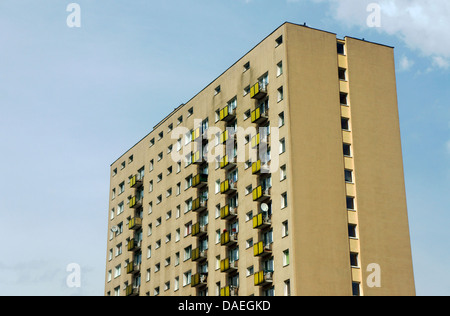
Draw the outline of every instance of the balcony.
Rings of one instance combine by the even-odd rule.
[[[220,292],[220,296],[223,297],[238,296],[238,292],[239,288],[235,286],[226,286],[228,287],[221,288]]]
[[[263,133],[258,133],[256,136],[252,137],[251,142],[251,147],[254,148],[255,148],[263,144],[267,146],[269,145],[269,136],[267,135],[261,134]]]
[[[225,230],[221,235],[221,245],[224,246],[232,246],[238,243],[238,234],[235,232],[231,233],[231,234],[227,231]]]
[[[251,112],[251,122],[257,124],[262,124],[268,121],[268,117],[267,113],[261,113],[261,109],[259,108],[258,108]]]
[[[257,160],[259,161],[252,163],[252,173],[253,175],[266,174],[270,173],[270,171],[266,164],[263,164],[261,160]]]
[[[261,271],[254,274],[254,285],[257,286],[265,286],[273,283],[273,272],[265,271]]]
[[[250,92],[250,95],[252,99],[256,99],[258,100],[264,98],[266,95],[267,97],[267,86],[265,85],[261,85],[260,83],[256,83],[253,87],[252,85]]]
[[[272,254],[272,243],[264,245],[264,244],[262,241],[254,245],[254,256],[257,257],[262,257],[267,256]]]
[[[197,223],[192,226],[192,237],[196,237],[199,238],[204,236],[207,235],[207,225],[200,225],[200,223]]]
[[[231,262],[229,258],[225,258],[227,259],[221,260],[220,264],[220,268],[221,272],[232,273],[237,271],[238,267],[238,261],[235,261]]]
[[[138,208],[142,207],[142,199],[140,199],[138,200],[136,196],[134,196],[130,199],[129,204],[129,208],[135,209]]]
[[[205,162],[205,158],[204,160],[203,156],[200,151],[198,151],[192,154],[192,164],[200,165],[204,163]]]
[[[270,198],[270,188],[264,190],[263,191],[262,186],[258,186],[258,187],[254,189],[252,193],[253,199],[253,201],[259,202],[263,202],[269,200]]]
[[[262,230],[267,228],[271,226],[271,220],[269,216],[265,213],[261,213],[253,217],[253,228],[256,229],[260,229]]]
[[[138,230],[142,228],[142,219],[140,218],[131,218],[128,225],[130,230]]]
[[[229,206],[230,205],[225,205],[225,206],[221,208],[220,213],[221,219],[226,220],[232,219],[236,217],[237,217],[237,208]]]
[[[193,262],[202,262],[207,260],[207,250],[200,250],[200,248],[195,248],[197,249],[193,249],[192,252],[191,258]]]
[[[193,275],[191,278],[191,287],[197,287],[206,286],[207,284],[207,276],[209,276],[205,273],[200,273]]]
[[[140,265],[136,264],[132,262],[127,264],[127,274],[135,274],[140,272]]]
[[[136,189],[142,186],[143,185],[143,181],[142,179],[138,179],[138,177],[139,176],[135,175],[130,179],[130,188],[134,188]]]
[[[220,164],[220,168],[226,170],[230,170],[236,167],[237,158],[235,157],[231,158],[230,159],[228,155],[226,155],[221,159]]]
[[[221,183],[220,188],[221,194],[233,194],[237,192],[237,186],[236,182],[233,182],[229,180],[225,180],[225,181]]]
[[[141,242],[135,239],[131,239],[128,243],[128,247],[127,245],[128,251],[137,251],[141,249]]]
[[[195,212],[201,212],[207,209],[207,199],[203,197],[196,198],[198,199],[193,200],[192,205],[192,211]]]
[[[207,186],[208,180],[208,175],[206,174],[197,174],[197,175],[193,177],[192,182],[192,187],[199,188],[199,189],[204,187]]]
[[[228,122],[234,120],[236,116],[236,112],[235,109],[230,109],[229,106],[227,106],[220,110],[220,120],[223,121]]]
[[[126,296],[139,296],[139,294],[140,288],[136,286],[130,285],[126,287]]]

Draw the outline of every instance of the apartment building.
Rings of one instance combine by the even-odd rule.
[[[180,106],[161,121],[151,132],[111,165],[105,286],[105,296],[192,296],[385,295],[415,295],[400,138],[393,48],[349,37],[338,39],[335,34],[286,22],[277,29],[188,102]]]

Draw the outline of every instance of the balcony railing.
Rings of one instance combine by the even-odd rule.
[[[252,163],[252,174],[257,175],[262,174],[260,173],[264,173],[266,174],[270,172],[270,171],[267,166],[260,160],[259,160],[256,162]]]
[[[267,113],[262,113],[260,108],[258,108],[251,112],[251,121],[252,123],[261,124],[266,123],[264,122],[268,121],[268,117]]]
[[[129,208],[138,208],[142,206],[142,199],[140,199],[138,200],[136,196],[134,196],[130,199],[129,204]]]
[[[221,183],[220,188],[222,194],[234,194],[237,190],[237,183],[229,180],[225,180],[225,181]]]
[[[231,158],[227,155],[226,155],[221,159],[220,164],[221,169],[230,170],[235,167],[236,167],[236,163],[237,159],[236,157]]]
[[[139,294],[140,288],[133,285],[130,285],[126,287],[126,296],[138,296]]]
[[[227,287],[221,288],[220,292],[220,296],[223,297],[238,296],[238,292],[239,288],[235,286],[225,286]]]
[[[270,188],[264,190],[263,191],[262,186],[258,186],[258,187],[254,189],[252,193],[253,199],[253,201],[262,202],[266,201],[266,200],[270,199]]]
[[[221,272],[233,273],[233,272],[237,271],[238,267],[238,262],[236,261],[231,261],[230,258],[225,258],[227,259],[221,260],[220,264],[220,268]]]
[[[203,197],[198,197],[198,198],[192,201],[192,211],[195,212],[201,212],[207,209],[207,199]]]
[[[265,229],[271,226],[271,220],[267,213],[261,213],[253,217],[253,228],[256,229]]]
[[[221,109],[219,114],[220,118],[221,121],[225,121],[227,122],[232,120],[235,119],[236,115],[236,110],[234,109],[230,109],[229,106],[227,106],[222,109]]]
[[[198,165],[204,163],[205,160],[201,152],[199,151],[198,151],[192,154],[192,164],[196,164]]]
[[[269,136],[262,133],[258,133],[258,134],[253,137],[252,136],[251,143],[252,148],[256,148],[257,147],[261,144],[266,144],[264,145],[268,146],[269,140]]]
[[[206,286],[207,284],[207,276],[209,276],[205,273],[200,273],[193,275],[191,278],[191,287],[195,287]]]
[[[127,264],[127,274],[132,274],[139,273],[140,271],[140,265],[136,264],[132,262],[131,262]]]
[[[221,245],[224,246],[230,246],[235,245],[238,241],[238,234],[234,232],[235,233],[230,234],[228,231],[224,231],[221,235]]]
[[[207,260],[207,250],[200,250],[200,248],[197,248],[192,250],[192,254],[191,258],[193,262],[201,262]]]
[[[197,175],[193,177],[192,182],[192,187],[201,188],[207,185],[208,181],[208,175],[206,174],[197,174]]]
[[[143,179],[138,179],[138,177],[139,176],[135,175],[130,179],[130,188],[136,188],[136,189],[143,185]]]
[[[256,84],[252,86],[250,91],[250,95],[252,99],[260,99],[266,96],[267,94],[267,85],[261,85],[260,83],[256,83]]]
[[[226,220],[234,218],[237,216],[237,208],[229,206],[230,205],[225,205],[225,206],[221,208],[220,213],[221,219]]]
[[[262,241],[255,244],[254,245],[254,255],[255,257],[259,257],[266,256],[272,254],[272,243],[265,245]]]
[[[200,223],[197,223],[192,226],[192,237],[197,237],[199,238],[205,236],[207,233],[207,225],[200,225]]]
[[[257,286],[264,286],[273,283],[273,272],[265,271],[260,271],[254,274],[254,285]]]
[[[136,240],[137,239],[131,239],[128,243],[128,247],[127,245],[128,251],[137,251],[141,249],[141,242]]]
[[[137,217],[135,218],[131,218],[128,225],[130,230],[137,230],[141,228],[142,226],[142,219]]]

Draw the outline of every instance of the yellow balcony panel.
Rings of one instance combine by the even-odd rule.
[[[222,121],[228,122],[234,120],[236,116],[236,112],[235,109],[230,109],[229,106],[227,106],[222,109],[221,109],[219,114],[221,122]]]
[[[257,124],[262,124],[268,121],[268,117],[267,113],[262,113],[260,108],[258,108],[251,112],[251,122]]]
[[[257,286],[265,286],[273,283],[273,272],[270,272],[260,271],[254,274],[254,285]]]
[[[269,200],[270,198],[270,189],[263,190],[262,187],[263,186],[258,186],[258,187],[254,189],[252,193],[253,201],[259,202],[263,202]]]
[[[194,141],[198,139],[198,138],[203,136],[203,134],[201,132],[201,128],[197,128],[193,130],[191,134],[191,140]]]
[[[130,285],[126,287],[126,296],[139,296],[140,288],[132,285]]]
[[[252,99],[259,99],[257,100],[264,98],[267,94],[267,87],[265,86],[263,86],[259,83],[257,83],[251,87],[250,91],[250,95]]]
[[[136,264],[132,262],[127,264],[127,274],[135,274],[140,272],[140,265]]]
[[[221,159],[220,164],[221,169],[228,170],[230,170],[236,167],[236,157],[232,157],[232,158],[227,155],[226,155]]]
[[[128,243],[127,249],[129,250],[127,251],[137,251],[141,249],[141,242],[140,242],[135,239],[131,239]]]
[[[252,163],[252,173],[253,175],[266,174],[270,172],[268,165],[264,164],[261,160],[257,160],[259,161]]]
[[[224,205],[226,206],[222,207],[220,211],[221,219],[226,220],[232,219],[236,217],[237,217],[237,208],[229,206],[230,205]]]
[[[207,260],[207,250],[200,250],[200,248],[197,248],[192,250],[191,260],[194,262],[202,262],[206,260]]]
[[[191,287],[199,287],[206,286],[207,284],[207,276],[209,276],[205,273],[200,273],[193,275],[191,278]]]
[[[235,233],[230,234],[228,231],[224,231],[221,235],[221,245],[224,246],[230,246],[235,245],[238,241],[238,235],[239,234]]]
[[[261,213],[253,217],[253,228],[255,229],[259,229],[263,230],[271,226],[271,220],[268,215],[264,213]]]
[[[203,155],[200,151],[198,151],[192,154],[192,164],[196,164],[199,165],[205,162]]]
[[[192,180],[192,187],[198,188],[202,188],[206,186],[207,186],[208,180],[208,175],[206,174],[198,174],[194,176]]]
[[[236,261],[230,262],[232,261],[228,258],[221,260],[220,265],[221,272],[232,273],[237,271],[238,267],[238,262]]]
[[[136,209],[142,207],[142,199],[140,199],[138,200],[136,196],[134,196],[130,199],[129,204],[129,208]]]
[[[137,217],[138,218],[131,218],[128,225],[130,230],[137,230],[141,228],[142,226],[142,219]]]
[[[193,200],[192,205],[192,211],[195,212],[201,212],[207,209],[207,201],[206,199],[202,197],[198,197],[197,199]]]
[[[130,188],[134,188],[136,189],[142,186],[143,185],[143,181],[142,179],[138,179],[138,177],[139,176],[135,175],[130,179]]]
[[[204,236],[207,235],[207,225],[200,225],[200,223],[197,223],[192,226],[192,237],[196,237],[199,238]]]
[[[237,183],[229,180],[225,180],[225,181],[221,183],[220,188],[221,194],[233,194],[237,192]]]
[[[254,245],[254,256],[257,257],[261,257],[265,256],[273,254],[272,253],[272,244],[263,245],[265,244],[262,241],[255,244]]]
[[[238,292],[239,288],[234,286],[227,286],[223,288],[221,288],[220,292],[220,296],[223,297],[238,296]]]

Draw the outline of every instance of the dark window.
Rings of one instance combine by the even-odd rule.
[[[349,119],[347,118],[342,117],[341,119],[341,123],[342,129],[348,131],[350,130],[349,125]]]
[[[352,210],[356,209],[355,208],[354,199],[354,197],[347,197],[346,200],[347,209]]]
[[[280,37],[276,39],[276,45],[278,46],[282,44],[283,42],[283,36],[280,36]]]
[[[348,105],[348,94],[346,93],[340,93],[340,103],[343,105]]]
[[[350,256],[350,262],[352,267],[358,267],[358,254],[356,253],[351,253]]]
[[[337,50],[338,54],[345,55],[345,45],[342,43],[337,43]]]
[[[352,285],[352,292],[353,296],[360,296],[360,284],[357,282],[353,282]]]
[[[345,181],[351,183],[353,182],[353,176],[352,172],[353,174],[352,170],[345,170]]]
[[[343,147],[343,152],[345,156],[351,156],[351,145],[349,144],[344,144]]]
[[[348,229],[349,237],[353,238],[357,238],[356,227],[357,226],[353,224],[349,224],[348,227]]]
[[[339,73],[339,79],[345,81],[346,81],[346,69],[342,68],[339,68],[338,75]]]

